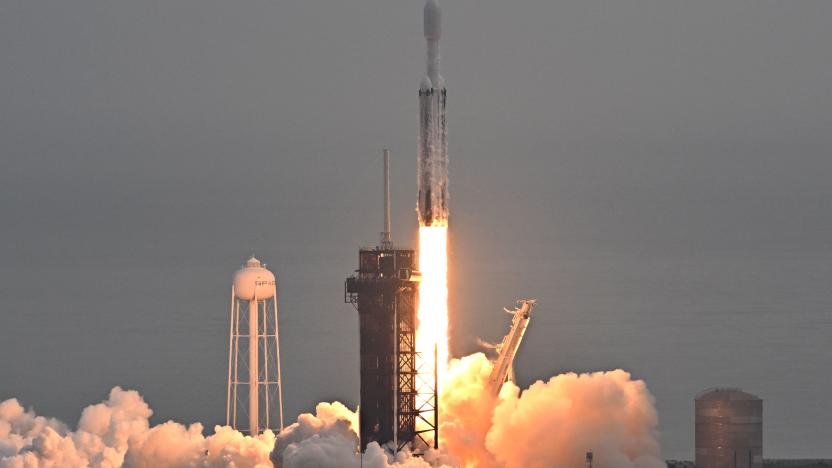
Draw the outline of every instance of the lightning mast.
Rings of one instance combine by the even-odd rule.
[[[497,346],[498,357],[494,363],[494,366],[488,380],[488,385],[489,389],[492,394],[498,394],[503,384],[509,379],[513,380],[513,362],[529,322],[532,309],[536,301],[531,299],[517,301],[520,306],[513,311],[506,310],[507,313],[513,314],[512,326],[509,332],[504,338],[500,345]]]
[[[384,186],[384,229],[381,233],[381,246],[386,249],[392,249],[393,245],[391,235],[391,217],[390,194],[390,185],[389,181],[390,169],[390,150],[385,148],[383,151],[384,177],[383,176]]]

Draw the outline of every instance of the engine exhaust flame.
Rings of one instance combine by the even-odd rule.
[[[447,273],[447,226],[426,226],[419,229],[419,265],[422,276],[419,293],[417,348],[425,353],[438,347],[439,381],[443,381],[448,360],[448,309],[447,302],[448,296]],[[425,356],[425,365],[432,370],[433,364],[433,359],[429,359]]]
[[[416,345],[421,354],[419,364],[420,374],[424,376],[433,376],[436,371],[436,391],[440,393],[446,374],[449,357],[448,344],[448,308],[447,304],[448,294],[447,272],[448,264],[447,254],[448,240],[448,229],[446,225],[440,226],[421,226],[419,232],[419,266],[422,277],[419,289],[418,326],[416,336]],[[425,405],[433,388],[433,380],[425,378],[420,383],[417,406]],[[434,363],[434,349],[436,354]],[[436,363],[439,367],[434,369]],[[434,416],[429,414],[429,419]]]

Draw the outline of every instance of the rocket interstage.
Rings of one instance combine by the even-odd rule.
[[[440,57],[439,42],[441,35],[441,12],[436,0],[427,0],[424,11],[424,34],[427,44],[427,69],[419,90],[420,123],[418,157],[418,196],[417,209],[420,226],[446,226],[448,221],[448,169],[446,111],[446,89],[444,81],[439,72]]]

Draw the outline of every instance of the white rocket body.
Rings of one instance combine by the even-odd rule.
[[[441,11],[436,0],[428,0],[424,9],[424,34],[427,44],[427,76],[431,81],[433,87],[440,89],[445,87],[439,72],[440,53],[439,52],[439,41],[441,38]]]
[[[421,82],[419,91],[420,111],[420,124],[418,166],[418,195],[417,210],[421,226],[436,226],[447,225],[448,217],[448,169],[446,111],[446,90],[444,80],[439,72],[440,58],[439,41],[441,37],[441,11],[436,0],[427,0],[424,10],[424,34],[427,45],[427,71]]]

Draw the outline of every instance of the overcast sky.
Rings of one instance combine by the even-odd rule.
[[[343,302],[343,280],[357,266],[357,246],[374,244],[381,226],[380,153],[385,145],[393,150],[394,238],[400,245],[414,244],[417,88],[425,67],[420,0],[297,1],[141,0],[130,1],[6,0],[0,4],[0,303],[0,399],[16,396],[35,409],[74,422],[84,405],[102,400],[112,385],[135,387],[149,400],[158,420],[220,422],[224,416],[228,296],[232,273],[253,252],[278,273],[287,412],[292,417],[323,399],[357,403],[357,313]],[[832,3],[825,1],[657,1],[445,0],[442,52],[450,128],[452,353],[476,351],[475,337],[498,341],[509,325],[500,309],[520,297],[537,297],[539,306],[517,361],[521,384],[559,372],[621,367],[644,379],[657,398],[665,457],[693,459],[692,396],[712,385],[738,385],[766,400],[765,456],[832,456],[832,409],[827,387],[832,360],[832,46]]]

